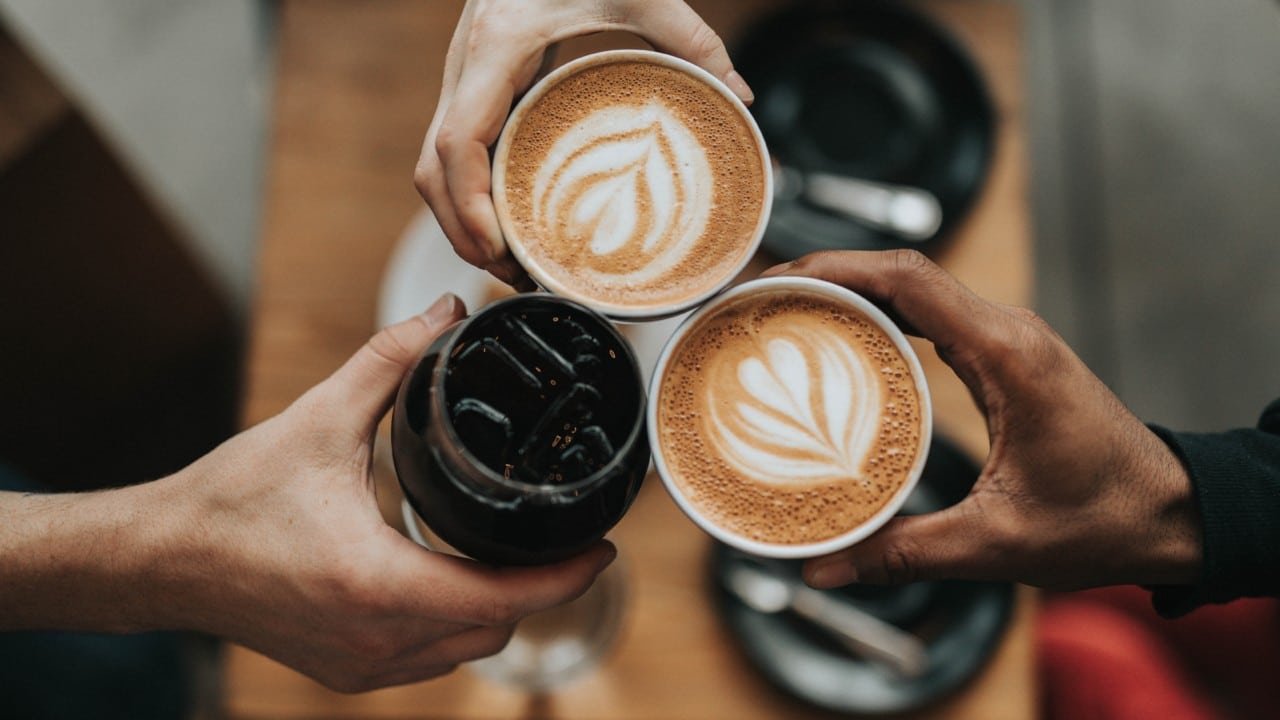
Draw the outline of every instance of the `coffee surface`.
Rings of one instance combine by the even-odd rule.
[[[659,440],[669,475],[684,496],[712,523],[735,534],[769,544],[809,544],[841,535],[861,524],[885,506],[905,483],[920,453],[922,416],[919,397],[908,363],[885,332],[857,310],[815,293],[780,290],[744,297],[699,320],[669,358],[656,399]]]
[[[747,259],[766,202],[764,161],[748,119],[711,85],[676,69],[632,59],[589,66],[560,81],[529,107],[513,133],[506,159],[502,196],[495,195],[499,212],[508,223],[509,242],[523,246],[529,261],[564,288],[586,299],[639,310],[685,301],[723,285]]]
[[[615,459],[643,412],[643,393],[634,363],[618,343],[622,342],[600,320],[575,308],[549,302],[534,295],[473,320],[462,332],[452,350],[445,368],[444,401],[455,433],[472,455],[495,473],[527,484],[569,484],[588,478]]]

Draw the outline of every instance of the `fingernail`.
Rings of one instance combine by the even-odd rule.
[[[754,99],[754,93],[739,73],[735,70],[731,70],[724,78],[725,85],[746,104],[751,104]]]
[[[426,321],[434,325],[443,325],[451,320],[462,303],[460,299],[452,293],[445,293],[430,306],[423,314]]]
[[[842,586],[855,582],[857,578],[856,570],[847,560],[837,559],[833,559],[825,561],[814,562],[804,568],[804,581],[812,587],[819,589],[826,589]]]

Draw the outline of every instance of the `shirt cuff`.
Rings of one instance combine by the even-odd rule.
[[[1240,597],[1275,594],[1280,585],[1280,569],[1276,569],[1280,543],[1280,436],[1257,430],[1237,430],[1215,434],[1178,433],[1156,426],[1149,426],[1180,458],[1191,478],[1194,498],[1203,526],[1203,566],[1201,578],[1195,585],[1152,587],[1154,609],[1165,618],[1179,617],[1204,604],[1228,602]]]

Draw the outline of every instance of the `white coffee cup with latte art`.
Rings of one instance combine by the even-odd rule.
[[[672,497],[693,521],[718,540],[754,555],[783,558],[815,557],[860,542],[884,525],[901,507],[919,480],[927,456],[932,428],[929,391],[918,359],[902,332],[872,303],[850,290],[816,279],[779,277],[751,281],[724,292],[685,320],[664,348],[651,381],[647,422],[655,467]]]
[[[716,78],[691,63],[657,52],[626,50],[591,54],[560,67],[535,85],[512,110],[495,149],[491,189],[501,229],[512,254],[540,286],[620,320],[651,320],[676,315],[704,302],[729,284],[756,252],[768,220],[773,190],[769,156],[761,133],[743,103]]]

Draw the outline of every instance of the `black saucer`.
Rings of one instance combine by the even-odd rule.
[[[908,242],[807,204],[802,198],[776,198],[763,246],[784,260],[822,249],[926,248],[945,237],[971,206],[986,177],[992,150],[995,113],[978,70],[958,43],[935,24],[905,4],[873,1],[847,2],[811,3],[762,20],[734,51],[734,63],[756,92],[751,109],[775,158],[795,169],[919,187],[934,193],[942,209],[942,226],[932,240]]]
[[[711,555],[714,595],[720,614],[749,660],[766,679],[783,690],[817,706],[834,711],[864,714],[898,713],[928,705],[959,689],[984,666],[1005,632],[1013,608],[1014,590],[1012,584],[950,581],[924,582],[899,587],[853,586],[826,592],[914,633],[926,642],[929,660],[926,672],[918,678],[905,678],[850,653],[819,628],[791,613],[763,614],[747,607],[723,588],[726,571],[736,563],[752,563],[798,581],[800,562],[758,559],[720,544]],[[976,480],[978,468],[946,440],[935,435],[921,482],[907,503],[912,512],[931,512],[962,500]]]

